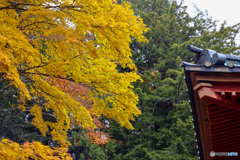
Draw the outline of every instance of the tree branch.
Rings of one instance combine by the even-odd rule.
[[[41,6],[46,8],[47,9],[82,9],[83,7],[71,5],[60,6],[58,5],[52,6],[54,5],[39,4],[31,4],[25,3],[27,4],[21,3],[17,3],[3,7],[0,7],[0,10],[8,9],[12,9],[25,10],[29,10],[26,8],[21,8],[18,6]],[[79,11],[81,10],[76,10]]]
[[[9,84],[5,86],[1,89],[0,88],[0,92],[1,92],[11,86],[13,84]]]
[[[42,63],[44,64],[40,64],[37,66],[31,67],[24,70],[18,70],[19,73],[27,73],[29,72],[25,72],[29,70],[38,68],[43,67],[47,65],[47,63]]]

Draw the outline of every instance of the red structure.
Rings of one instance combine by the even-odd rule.
[[[209,160],[234,159],[240,159],[240,67],[236,65],[232,65],[230,68],[225,62],[225,65],[215,65],[211,66],[213,61],[209,61],[208,66],[204,65],[206,61],[206,59],[203,64],[192,65],[192,64],[184,62],[183,66],[185,70],[186,80],[188,86],[188,90],[190,98],[190,103],[192,107],[193,117],[198,145],[200,159]],[[216,154],[220,152],[228,152],[226,156]]]

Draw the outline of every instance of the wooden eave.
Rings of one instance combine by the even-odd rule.
[[[184,66],[185,71],[186,79],[185,78],[188,87],[188,91],[190,98],[190,103],[192,108],[193,118],[195,129],[199,152],[200,159],[208,160],[229,159],[239,159],[239,157],[217,157],[219,156],[211,157],[210,154],[211,151],[218,152],[236,152],[240,153],[240,135],[239,137],[240,131],[240,67],[231,68],[224,66],[215,66],[207,68],[203,66],[199,66]]]

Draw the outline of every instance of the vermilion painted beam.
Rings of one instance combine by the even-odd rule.
[[[239,137],[239,133],[237,134],[231,135],[233,134],[229,135],[228,134],[224,135],[215,137],[216,136],[212,136],[212,140],[214,143],[214,144],[218,143],[222,144],[222,143],[227,141],[227,142],[232,139],[234,139],[236,142],[236,140],[240,140]]]
[[[230,123],[236,120],[239,120],[239,117],[232,117],[228,119],[215,120],[211,120],[210,124],[213,125],[218,125],[225,126],[225,125],[229,126],[228,123]]]
[[[215,147],[214,145],[213,151],[218,152],[218,151],[231,152],[239,152],[240,150],[240,146],[237,144],[234,145],[226,147],[222,147],[218,148],[217,146]]]
[[[228,107],[228,108],[240,111],[240,103],[238,102],[233,102],[228,100],[222,99],[220,95],[216,94],[213,90],[213,86],[209,85],[206,85],[206,83],[201,83],[197,85],[194,88],[195,91],[198,91],[199,98],[202,100],[206,100],[205,101],[214,103],[220,106]]]
[[[221,98],[224,99],[226,98],[225,92],[223,91],[221,91]]]
[[[236,93],[235,91],[232,91],[231,98],[231,100],[235,102],[236,100],[236,96],[237,98]]]
[[[213,112],[208,110],[209,112],[209,116],[211,120],[212,120],[225,117],[232,116],[239,116],[240,114],[240,112],[236,112],[235,110],[224,110],[220,112],[221,111],[217,112]],[[215,114],[216,113],[218,114]]]
[[[238,146],[239,145],[239,141],[235,140],[236,141],[233,141],[229,143],[224,143],[216,145],[215,145],[213,141],[212,145],[214,149],[221,148],[226,148],[226,150],[224,151],[223,149],[222,152],[223,152],[227,151],[227,148],[235,145]]]
[[[222,126],[218,126],[210,125],[211,127],[212,132],[221,132],[225,130],[230,130],[238,127],[235,127],[239,125],[239,122],[238,121],[236,122],[231,123],[229,126],[223,128]]]
[[[229,128],[221,131],[212,130],[211,133],[212,139],[215,139],[215,137],[220,137],[224,136],[227,137],[225,136],[231,133],[239,133],[240,136],[240,132],[238,127],[239,127],[238,125],[235,129],[233,126],[230,130]]]

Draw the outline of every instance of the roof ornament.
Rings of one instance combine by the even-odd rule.
[[[235,55],[229,54],[231,55],[221,53],[217,53],[216,51],[209,49],[204,49],[198,48],[192,45],[188,45],[187,48],[190,51],[194,53],[196,53],[196,55],[194,58],[194,64],[186,62],[182,62],[180,65],[183,67],[190,66],[204,66],[208,68],[212,66],[226,66],[230,68],[232,68],[236,66],[240,66],[240,57]]]

